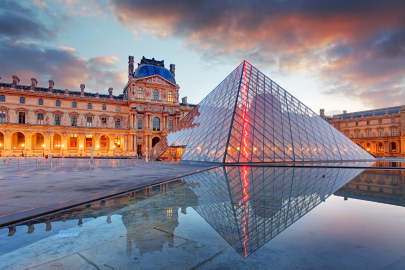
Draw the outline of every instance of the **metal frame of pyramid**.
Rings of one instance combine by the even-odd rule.
[[[340,132],[310,109],[250,64],[244,61],[211,92],[170,132],[155,146],[158,158],[170,147],[185,147],[180,163],[194,163],[200,162],[224,164],[235,163],[265,163],[269,162],[342,161],[375,160],[375,158]]]

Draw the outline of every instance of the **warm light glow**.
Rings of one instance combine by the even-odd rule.
[[[115,148],[115,145],[112,147]]]
[[[2,146],[1,142],[0,145],[1,146]]]
[[[258,148],[254,147],[254,151],[258,150],[256,149]]]
[[[24,144],[22,144],[22,147],[24,147]]]
[[[45,147],[45,144],[41,145],[44,147]]]
[[[61,146],[64,147],[64,145]]]
[[[240,149],[240,147],[237,147],[238,152]]]
[[[230,150],[231,149],[228,145],[228,150]]]
[[[99,148],[99,145],[97,145],[97,148]]]
[[[84,147],[82,146],[84,145],[80,145],[80,148]]]

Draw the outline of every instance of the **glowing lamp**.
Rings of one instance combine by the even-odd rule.
[[[24,144],[22,144],[22,147],[24,147]]]
[[[41,145],[44,147],[45,147],[45,144]]]

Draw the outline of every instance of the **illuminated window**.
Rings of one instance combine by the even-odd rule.
[[[5,95],[0,95],[0,102],[5,102]]]
[[[60,100],[56,100],[56,106],[59,107],[61,106],[61,101]]]
[[[43,100],[44,99],[40,98],[38,103],[39,105],[43,105]]]
[[[54,150],[60,150],[61,148],[61,135],[57,134],[54,134],[53,139],[53,146]]]
[[[396,152],[397,148],[397,144],[394,142],[392,142],[391,145],[391,150],[392,152]]]
[[[142,118],[138,118],[138,129],[142,129],[143,119]]]
[[[172,219],[173,211],[173,209],[171,208],[167,208],[167,219]]]
[[[102,110],[106,110],[106,104],[103,104],[102,106]]]
[[[153,100],[158,100],[159,98],[159,92],[156,88],[153,92]]]
[[[86,126],[88,127],[92,127],[92,118],[93,120],[92,116],[87,116],[87,121],[85,122],[87,122]]]
[[[61,115],[60,114],[56,114],[55,117],[55,125],[56,125],[60,126],[61,124]]]
[[[43,123],[44,117],[43,113],[38,113],[37,116],[37,124],[42,125]]]
[[[70,141],[69,139],[70,143],[70,147],[73,148],[77,148],[77,144],[78,138],[76,134],[74,134],[70,136]]]
[[[77,102],[73,101],[72,104],[72,108],[77,108]]]
[[[142,87],[138,88],[138,99],[143,99],[144,97],[143,89],[141,88]]]
[[[171,120],[168,121],[169,131],[173,130],[173,121]]]
[[[383,152],[384,150],[383,143],[379,142],[381,143],[378,143],[378,150],[379,152]]]
[[[168,94],[168,103],[173,103],[173,92],[169,91]]]
[[[93,144],[93,139],[92,135],[86,135],[85,140],[85,146],[86,148],[90,148]]]
[[[120,148],[121,144],[121,140],[120,136],[116,136],[114,139],[114,144],[116,148]]]
[[[153,118],[153,130],[156,131],[160,131],[160,119],[158,117],[154,117],[156,118]]]
[[[71,126],[77,126],[77,116],[76,115],[72,115],[71,118]]]
[[[391,130],[391,136],[396,136],[396,130],[397,129],[393,128]]]
[[[102,137],[101,135],[100,142],[100,148],[102,149],[106,149],[107,147],[107,138],[104,134]]]

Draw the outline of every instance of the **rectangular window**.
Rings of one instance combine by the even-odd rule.
[[[56,106],[59,107],[61,106],[61,104],[60,100],[56,100]]]
[[[116,111],[120,111],[120,106],[116,106]]]
[[[38,102],[38,105],[43,105],[43,99],[40,98]]]
[[[121,124],[120,120],[122,119],[116,118],[115,121],[115,128],[119,129],[120,127],[120,122]]]
[[[391,184],[398,184],[397,177],[396,175],[392,175],[392,179]]]
[[[92,139],[93,141],[92,135],[86,135],[85,142],[85,146],[86,148],[90,148],[92,145]]]
[[[356,131],[355,134],[355,138],[359,138],[359,131]]]
[[[77,108],[77,102],[73,101],[72,104],[72,108]]]
[[[25,104],[25,97],[20,97],[20,102],[21,104]]]
[[[391,130],[391,136],[396,136],[396,130],[397,129],[393,128]]]
[[[0,102],[5,102],[5,95],[0,95]]]
[[[6,121],[6,111],[0,111],[0,123],[5,123]]]
[[[92,109],[92,104],[90,103],[88,103],[88,109]]]
[[[87,122],[86,126],[88,127],[92,127],[92,117],[91,116],[87,116]]]
[[[370,121],[367,121],[367,125],[370,125]]]
[[[138,118],[138,129],[142,129],[142,118]]]
[[[356,126],[358,126],[358,122],[356,122]]]
[[[169,131],[173,130],[173,122],[174,121],[170,120],[169,119],[168,124]]]
[[[76,115],[72,115],[71,118],[71,126],[77,126],[77,116]]]
[[[348,127],[348,123],[345,123],[345,127]]]
[[[143,109],[142,105],[139,105],[139,111],[142,111]]]
[[[383,137],[383,130],[378,130],[378,135],[379,137]]]
[[[61,115],[57,114],[55,116],[55,125],[60,126],[61,124]]]
[[[173,109],[171,108],[169,108],[170,115],[171,114],[173,113]]]
[[[395,123],[396,121],[395,117],[394,119],[393,117],[391,120],[391,123]]]
[[[104,128],[106,128],[107,122],[107,118],[103,117],[105,118],[101,118],[101,126]]]
[[[19,124],[25,124],[25,112],[19,112]]]
[[[366,137],[369,138],[371,137],[371,133],[370,130],[367,130],[366,133]]]
[[[43,113],[38,113],[37,116],[37,124],[42,125],[43,123],[44,117]]]
[[[106,110],[106,105],[104,103],[102,106],[102,110]]]
[[[380,119],[378,120],[379,124],[382,124],[382,119]]]

